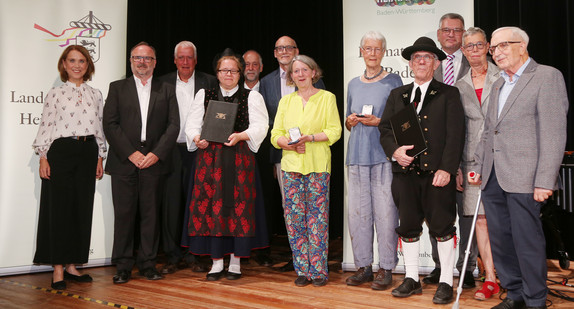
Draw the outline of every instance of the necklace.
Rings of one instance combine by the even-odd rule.
[[[380,71],[376,74],[374,76],[370,77],[367,76],[367,71],[365,68],[364,74],[364,78],[367,80],[371,80],[376,78],[382,74],[383,72],[384,71],[382,65],[380,68]]]
[[[475,71],[471,69],[471,75],[472,78],[476,78],[486,74],[488,67],[484,67],[486,68],[480,73],[472,74]]]

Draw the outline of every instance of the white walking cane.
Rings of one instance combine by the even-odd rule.
[[[474,215],[467,247],[466,247],[464,260],[459,279],[459,283],[457,289],[457,295],[456,300],[451,309],[459,309],[459,300],[463,289],[462,288],[464,277],[466,270],[470,253],[470,250],[472,242],[472,238],[474,235],[475,227],[481,200],[481,190],[479,190]]]

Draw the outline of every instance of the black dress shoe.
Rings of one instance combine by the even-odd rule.
[[[279,271],[283,272],[287,272],[294,271],[293,259],[290,259],[285,265],[279,268]]]
[[[140,276],[144,276],[147,280],[158,280],[163,279],[163,276],[159,273],[155,267],[151,267],[141,270],[139,273]]]
[[[439,283],[440,278],[441,270],[440,268],[435,268],[431,273],[423,278],[423,283],[428,284],[435,284]]]
[[[391,294],[396,297],[407,297],[412,295],[413,294],[422,294],[422,287],[420,283],[415,281],[411,278],[405,278],[403,282],[396,288],[392,290]]]
[[[524,308],[529,309],[547,309],[547,306],[537,306],[535,307],[527,306]]]
[[[228,271],[226,275],[226,279],[229,280],[237,280],[241,278],[242,274],[240,273],[236,273],[230,272]]]
[[[113,278],[113,283],[116,284],[121,284],[126,283],[130,280],[131,276],[131,272],[126,270],[119,270]]]
[[[507,297],[501,303],[491,308],[494,309],[522,309],[526,307],[524,301],[515,301]]]
[[[462,287],[464,289],[476,288],[476,285],[473,274],[471,271],[466,271],[465,274]]]
[[[364,283],[373,281],[373,277],[372,266],[368,266],[366,267],[362,267],[357,270],[354,274],[346,279],[346,284],[350,286],[356,286],[360,285]]]
[[[312,283],[312,281],[307,279],[305,276],[298,276],[294,282],[296,286],[303,287],[308,285]]]
[[[316,279],[312,279],[312,282],[313,286],[318,287],[325,286],[327,283],[328,279],[326,278],[314,278]]]
[[[66,282],[63,280],[55,282],[52,281],[51,284],[51,288],[55,290],[65,290],[66,288]]]
[[[209,273],[206,275],[207,281],[215,281],[220,280],[223,276],[224,272],[222,269],[222,271],[215,273]]]
[[[570,260],[567,252],[562,250],[558,250],[559,262],[560,268],[565,269],[563,270],[568,270],[570,265]]]
[[[161,273],[164,274],[171,274],[176,272],[178,268],[178,267],[176,264],[167,262],[169,263],[166,264],[162,266],[164,267],[161,268]]]
[[[453,301],[453,287],[448,284],[444,282],[440,282],[433,298],[433,303],[438,304],[447,304]]]
[[[79,276],[71,274],[66,271],[64,271],[64,279],[71,280],[84,283],[91,282],[93,281],[93,279],[90,275],[86,274],[81,275]]]

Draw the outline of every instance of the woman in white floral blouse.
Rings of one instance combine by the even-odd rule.
[[[73,45],[65,49],[58,62],[58,68],[63,84],[50,90],[46,96],[40,126],[33,146],[40,159],[39,173],[42,181],[36,251],[33,263],[54,265],[54,269],[51,288],[61,290],[66,288],[66,279],[78,282],[91,282],[92,278],[87,274],[81,275],[74,265],[87,263],[90,244],[95,181],[103,176],[103,167],[102,162],[106,154],[106,145],[102,127],[103,98],[100,91],[86,84],[95,71],[94,64],[89,53],[84,47]]]

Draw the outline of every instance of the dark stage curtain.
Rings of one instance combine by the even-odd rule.
[[[159,76],[175,70],[173,62],[173,48],[180,40],[189,40],[195,43],[198,49],[198,70],[213,74],[212,62],[214,56],[228,46],[239,54],[251,48],[256,50],[263,56],[264,68],[263,76],[277,68],[277,62],[273,55],[274,42],[282,35],[289,35],[296,40],[301,53],[313,57],[324,71],[324,81],[328,90],[336,94],[341,120],[344,114],[343,105],[343,47],[342,1],[329,0],[293,1],[249,0],[213,0],[209,1],[187,0],[160,1],[146,0],[128,0],[128,25],[127,50],[141,41],[146,41],[156,47],[158,60],[155,75]],[[570,0],[541,1],[529,0],[475,0],[475,24],[490,34],[496,27],[511,25],[522,27],[530,36],[529,52],[537,62],[553,66],[561,70],[565,77],[571,102],[572,98],[572,78],[573,66],[572,43],[573,23],[572,4]],[[343,162],[343,139],[332,147],[333,153],[331,187],[331,236],[342,236],[343,218]],[[271,216],[280,216],[279,192],[268,168],[260,165],[264,184],[269,186],[265,189],[267,208],[275,209]],[[285,230],[280,217],[270,230],[277,233]],[[568,149],[574,148],[574,142],[571,134],[568,138]],[[383,31],[402,31],[399,24],[395,29],[388,29]],[[126,68],[127,76],[132,75],[128,62]],[[569,128],[571,132],[572,118],[570,114]],[[260,164],[267,162],[259,157]],[[428,28],[435,28],[435,23]]]

